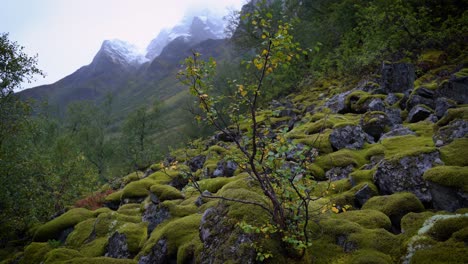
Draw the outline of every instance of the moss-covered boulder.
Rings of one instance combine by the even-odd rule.
[[[93,212],[83,208],[76,208],[68,211],[62,215],[46,223],[38,228],[34,235],[34,241],[46,241],[50,239],[61,239],[61,236],[63,236],[63,240],[65,241],[67,235],[72,231],[74,226],[78,223],[87,219],[94,217],[94,213]]]
[[[20,264],[35,264],[43,262],[47,253],[52,250],[51,246],[47,243],[39,243],[33,242],[25,248],[24,252],[23,257],[20,262]]]
[[[397,193],[392,195],[380,196],[376,196],[371,198],[363,205],[362,209],[369,209],[376,210],[380,211],[389,217],[392,223],[394,231],[399,231],[401,226],[400,225],[401,218],[408,213],[413,212],[420,212],[424,210],[424,207],[421,202],[415,195],[411,193],[404,192],[402,193]]]

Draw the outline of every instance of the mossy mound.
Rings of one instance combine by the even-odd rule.
[[[439,243],[416,251],[411,260],[411,264],[438,264],[442,263],[459,264],[463,264],[468,263],[468,250],[465,244],[461,242],[451,242],[449,243]]]
[[[451,187],[457,189],[461,189],[465,192],[468,192],[468,167],[450,166],[437,166],[439,167],[434,167],[428,170],[424,174],[424,179],[441,185]]]
[[[47,253],[52,250],[52,249],[48,243],[39,243],[33,242],[25,248],[23,257],[20,263],[23,264],[35,264],[43,262],[44,259]]]
[[[118,210],[116,211],[120,214],[123,214],[129,216],[140,216],[141,214],[141,204],[133,203],[131,204],[127,204],[120,206]]]
[[[455,217],[444,219],[438,220],[440,221],[435,222],[431,229],[428,232],[429,235],[436,240],[441,241],[445,241],[449,239],[452,235],[454,233],[458,231],[467,227],[468,227],[468,214],[464,215],[466,216]]]
[[[58,264],[84,264],[82,263],[91,264],[137,264],[137,260],[125,259],[120,259],[105,257],[97,257],[91,258],[86,257],[82,258],[74,258],[69,260],[58,262],[55,263]]]
[[[133,255],[136,255],[143,246],[146,241],[148,235],[147,233],[147,229],[148,223],[144,222],[142,223],[137,223],[139,224],[131,223],[126,223],[119,227],[117,230],[120,234],[125,234],[127,239],[127,243],[129,252]]]
[[[437,123],[437,124],[439,127],[444,126],[448,124],[452,121],[456,119],[461,119],[468,120],[468,106],[464,106],[458,108],[448,109],[447,112],[444,117],[441,118]]]
[[[168,200],[161,203],[161,206],[167,208],[169,211],[171,216],[174,217],[184,217],[198,212],[198,209],[195,203],[181,204],[183,202],[180,200]]]
[[[92,241],[81,246],[79,250],[82,255],[86,257],[96,257],[103,256],[105,253],[108,242],[108,238],[107,236],[105,237],[101,237],[97,238]]]
[[[115,212],[105,213],[98,216],[94,225],[94,231],[98,237],[102,237],[111,235],[114,232],[121,226],[127,223],[133,223],[137,224],[141,222],[141,216],[130,216],[122,214]]]
[[[95,218],[91,218],[93,219],[88,219],[77,224],[74,229],[72,233],[70,233],[66,240],[65,245],[76,249],[78,248],[85,243],[85,241],[89,239],[94,229],[94,224],[96,220]]]
[[[143,249],[139,254],[137,258],[150,254],[152,249],[161,239],[165,239],[167,242],[167,256],[177,256],[178,263],[184,263],[183,261],[189,253],[189,248],[195,248],[201,245],[201,242],[199,238],[198,228],[200,224],[201,214],[194,214],[182,218],[176,219],[167,223],[167,224],[158,226],[152,233],[145,245]]]
[[[382,139],[382,144],[385,149],[384,153],[386,159],[393,160],[397,160],[409,156],[414,156],[425,153],[430,153],[436,151],[436,149],[432,138],[428,137],[420,137],[412,135],[408,135],[404,136],[399,136],[388,138]]]
[[[325,170],[328,170],[334,167],[344,167],[349,165],[353,165],[355,167],[359,167],[365,164],[367,161],[365,157],[365,150],[358,150],[342,149],[340,150],[326,155],[320,156],[316,159],[316,162],[314,163]]]
[[[376,196],[371,198],[363,205],[362,209],[371,209],[380,211],[388,216],[392,222],[393,225],[399,227],[401,218],[408,213],[413,212],[419,212],[424,211],[424,207],[415,195],[411,193],[404,192],[390,195],[380,196]]]
[[[76,258],[84,257],[81,253],[75,250],[66,248],[58,248],[52,250],[46,254],[44,260],[44,264],[50,264],[59,263]]]
[[[383,228],[389,230],[390,230],[391,226],[391,222],[387,215],[379,211],[375,210],[352,210],[354,211],[349,211],[342,213],[333,215],[332,217],[349,221],[357,223],[363,227],[369,229]]]
[[[94,213],[93,212],[83,208],[76,208],[68,211],[62,215],[50,221],[39,227],[35,233],[34,237],[34,241],[46,241],[50,239],[57,239],[61,232],[66,229],[74,226],[78,223],[87,219],[94,217]]]
[[[149,191],[150,187],[156,184],[158,184],[158,182],[153,179],[148,177],[144,179],[132,182],[131,182],[124,187],[122,191],[121,199],[127,198],[131,198],[144,197],[149,195]]]
[[[440,152],[442,161],[444,161],[445,165],[456,166],[468,166],[468,138],[460,138],[454,140],[449,144],[445,146],[440,148]]]
[[[389,264],[394,263],[389,255],[383,253],[375,250],[370,250],[366,249],[368,250],[360,250],[354,253],[353,254],[349,262],[349,263],[354,264]]]
[[[426,211],[425,212],[415,213],[416,212],[411,212],[405,215],[401,220],[401,230],[404,235],[410,237],[417,234],[418,231],[427,219],[435,215],[435,212]]]
[[[184,198],[184,196],[179,190],[174,187],[167,185],[166,185],[157,184],[150,187],[150,191],[156,195],[160,201],[182,199]]]

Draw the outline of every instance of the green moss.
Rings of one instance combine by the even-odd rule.
[[[410,212],[420,212],[424,210],[424,206],[422,204],[414,194],[405,192],[400,193],[396,193],[391,195],[381,196],[376,196],[371,198],[363,205],[362,209],[371,209],[380,211],[389,216],[393,223],[393,218],[400,218],[406,214]]]
[[[395,257],[397,259],[400,254],[400,242],[399,237],[383,229],[365,229],[360,232],[352,233],[348,238],[349,241],[353,241],[357,244],[359,248],[367,248],[376,250]]]
[[[457,231],[452,234],[452,238],[456,240],[461,242],[468,241],[468,226],[465,227]]]
[[[179,174],[179,172],[178,171],[170,170],[166,170],[164,171],[158,171],[150,175],[150,176],[147,178],[155,180],[153,184],[166,184],[170,182],[173,178],[178,176]]]
[[[105,200],[108,202],[117,202],[121,200],[121,197],[123,192],[124,191],[120,190],[116,192],[114,192],[106,196]]]
[[[194,214],[182,218],[176,219],[164,225],[160,225],[154,230],[137,258],[137,259],[141,256],[149,254],[151,250],[158,241],[165,238],[167,241],[167,251],[168,255],[177,255],[181,261],[185,258],[183,253],[187,251],[188,244],[200,244],[198,230],[201,218],[201,214]]]
[[[428,211],[424,211],[426,212],[414,213],[416,212],[411,212],[405,215],[401,220],[401,229],[402,233],[408,237],[411,237],[417,234],[418,231],[422,226],[427,219],[435,215],[435,213]]]
[[[379,211],[375,210],[352,210],[354,211],[349,211],[342,213],[333,215],[333,217],[346,220],[357,223],[363,227],[369,229],[383,228],[389,230],[390,230],[391,226],[391,222],[388,216]]]
[[[455,140],[447,145],[442,147],[439,149],[441,156],[442,161],[444,161],[445,165],[456,166],[468,166],[468,138],[460,138]]]
[[[52,250],[46,254],[44,264],[51,264],[63,261],[66,261],[75,258],[83,257],[83,255],[79,252],[75,250],[66,248],[58,248]]]
[[[181,205],[179,201],[174,201],[168,200],[161,203],[161,205],[169,210],[171,216],[174,217],[182,217],[190,215],[195,213],[199,210],[198,209],[194,203],[183,205]]]
[[[223,177],[219,177],[215,178],[205,179],[198,182],[199,186],[202,191],[206,190],[212,193],[215,193],[225,185],[230,182],[231,182],[236,179],[234,178]]]
[[[126,223],[141,223],[141,216],[131,216],[117,213],[116,211],[111,213],[105,213],[98,216],[94,226],[96,235],[99,237],[108,236],[110,235],[121,226]]]
[[[109,208],[105,207],[100,207],[102,208],[99,208],[93,211],[94,216],[97,217],[99,214],[104,213],[108,213],[113,211]]]
[[[454,74],[457,78],[467,77],[468,75],[468,68],[462,68],[462,69]]]
[[[145,222],[141,223],[137,223],[139,224],[132,223],[128,223],[124,224],[116,230],[121,234],[125,234],[127,239],[128,249],[131,254],[137,254],[139,251],[143,246],[146,241],[148,235],[147,233],[147,229],[148,223]]]
[[[438,264],[442,263],[459,264],[463,264],[468,263],[468,251],[464,242],[451,242],[449,243],[438,243],[431,247],[427,248],[420,249],[416,251],[411,260],[411,264]]]
[[[163,185],[157,184],[150,187],[151,192],[155,194],[161,202],[162,201],[167,200],[182,199],[184,198],[183,194],[177,189],[175,187],[167,185]]]
[[[372,182],[373,180],[373,176],[375,172],[375,169],[371,169],[373,170],[357,170],[351,173],[350,174],[349,176],[351,180],[354,184],[357,184],[365,182]]]
[[[239,203],[237,202],[228,202],[229,208],[227,215],[229,217],[241,221],[243,220],[250,223],[266,223],[268,216],[265,210],[258,206]],[[222,189],[222,192],[218,193],[224,197],[247,201],[252,201],[263,205],[268,206],[269,202],[265,196],[261,194],[260,190],[256,188],[252,188],[249,190],[241,188],[237,189]]]
[[[399,136],[388,138],[382,139],[382,144],[385,148],[385,158],[389,160],[397,160],[407,156],[414,156],[419,155],[425,153],[430,153],[436,151],[432,138],[428,137],[419,137],[412,135],[407,135],[405,136]]]
[[[324,130],[328,128],[332,128],[334,125],[334,123],[328,119],[321,119],[321,120],[303,125],[304,133],[307,135],[315,134],[319,133]]]
[[[347,149],[341,149],[341,150],[322,156],[320,156],[317,158],[315,163],[320,167],[324,169],[324,170],[328,170],[334,167],[343,167],[347,166],[351,164],[355,167],[359,167],[367,162],[364,156],[364,151],[359,151]]]
[[[314,180],[326,180],[325,173],[325,172],[321,167],[314,163],[310,164],[312,165],[307,166],[307,169],[311,174],[313,176]]]
[[[365,157],[366,159],[370,159],[371,157],[380,155],[384,155],[385,151],[385,147],[381,144],[377,144],[367,145],[368,144],[364,145],[365,149]]]
[[[435,129],[435,125],[432,122],[428,121],[419,121],[421,122],[405,124],[406,127],[415,132],[417,136],[426,137],[432,137],[434,133]]]
[[[23,260],[19,263],[24,264],[35,264],[40,263],[44,260],[45,256],[48,252],[52,250],[52,249],[49,244],[50,243],[37,243],[33,242],[25,248]]]
[[[73,248],[79,248],[91,235],[94,229],[94,222],[97,220],[94,218],[90,219],[88,219],[77,224],[74,229],[72,233],[70,233],[66,240],[65,245],[70,247]]]
[[[122,179],[122,183],[126,185],[127,184],[131,182],[139,180],[140,178],[143,174],[143,172],[142,172],[139,171],[128,174],[128,175],[123,177]]]
[[[467,120],[468,118],[468,106],[464,106],[464,107],[455,108],[451,108],[447,110],[447,112],[444,117],[439,120],[436,124],[440,127],[444,126],[448,124],[452,121],[456,119],[460,119]]]
[[[65,262],[57,263],[58,264],[84,264],[82,263],[91,264],[137,264],[137,260],[124,259],[120,259],[105,257],[97,257],[93,258],[76,258],[69,260]]]
[[[218,145],[214,145],[210,147],[209,147],[207,151],[207,154],[213,154],[222,155],[226,153],[228,151],[225,148]]]
[[[378,193],[376,186],[371,182],[363,182],[353,187],[348,190],[344,190],[334,195],[330,196],[331,201],[337,205],[341,206],[342,207],[349,205],[347,206],[353,206],[355,202],[355,196],[356,192],[362,188],[367,184],[370,188],[372,191],[372,195],[377,195]],[[348,182],[350,181],[346,179]],[[351,186],[351,184],[348,185]],[[336,193],[336,188],[335,191]]]
[[[450,166],[437,166],[439,167],[434,167],[430,169],[425,172],[423,177],[424,179],[441,185],[459,189],[461,189],[465,192],[468,192],[468,167]]]
[[[50,221],[39,227],[35,233],[34,237],[34,241],[46,241],[50,239],[55,239],[59,236],[62,231],[66,229],[74,226],[78,223],[85,220],[94,217],[93,212],[83,208],[76,208],[68,211],[62,215]]]
[[[375,250],[364,249],[366,250],[359,250],[353,253],[349,263],[354,264],[389,264],[394,263],[389,255],[383,253]]]
[[[453,233],[454,233],[464,228],[468,227],[468,215],[466,216],[454,217],[446,219],[443,219],[436,222],[429,231],[428,234],[433,238],[439,241],[445,241],[451,237]]]
[[[107,243],[108,245],[108,238],[107,236],[105,237],[99,237],[88,243],[83,245],[79,250],[82,255],[86,257],[97,257],[102,256],[105,254]]]
[[[126,198],[144,197],[148,195],[149,195],[149,188],[153,185],[157,184],[159,182],[156,182],[153,178],[149,178],[149,177],[144,179],[136,181],[130,183],[124,187],[121,199]]]
[[[131,203],[129,204],[121,205],[117,211],[120,214],[131,216],[141,216],[141,204]]]

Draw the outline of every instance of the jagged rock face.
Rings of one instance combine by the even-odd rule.
[[[449,123],[448,125],[440,128],[436,133],[433,138],[434,141],[438,147],[451,143],[454,139],[458,138],[462,138],[468,135],[468,121],[459,119]]]
[[[456,103],[455,102],[444,97],[440,97],[442,98],[437,98],[435,101],[435,113],[437,117],[441,118],[447,111],[450,108],[456,107]]]
[[[434,165],[439,160],[439,156],[438,152],[432,152],[434,153],[421,154],[414,156],[402,157],[404,158],[393,160],[381,160],[373,177],[375,183],[383,194],[390,194],[407,191],[415,194],[418,199],[425,203],[430,203],[432,199],[432,196],[428,188],[428,183],[423,178],[423,173]]]
[[[436,91],[436,95],[439,97],[445,97],[451,99],[455,101],[459,104],[468,104],[468,77],[463,77],[459,78],[455,78],[443,83],[441,87],[439,87]]]
[[[237,165],[234,161],[222,161],[218,162],[217,166],[213,173],[213,177],[220,177],[224,176],[227,177],[231,177],[235,174],[234,173],[238,166]]]
[[[398,63],[390,64],[384,63],[382,67],[382,77],[380,83],[380,88],[385,94],[392,93],[403,93],[408,94],[412,90],[414,86],[415,76],[415,70],[413,64],[403,63]]]
[[[157,226],[164,221],[170,218],[170,214],[168,210],[164,207],[159,207],[161,206],[151,203],[147,205],[144,213],[142,216],[142,221],[144,222],[148,222],[148,234],[150,234],[156,227]]]
[[[192,172],[196,172],[198,169],[202,169],[204,164],[206,160],[206,156],[202,155],[199,155],[191,159],[188,163],[188,165],[190,169]]]
[[[353,91],[346,91],[348,92],[341,93],[332,97],[332,98],[325,103],[325,106],[329,108],[332,112],[333,113],[343,113],[346,109],[346,103],[345,105],[346,97]]]
[[[436,183],[428,181],[429,189],[432,196],[432,203],[434,208],[438,210],[444,210],[450,212],[454,212],[459,209],[468,207],[468,194],[459,189],[449,187],[440,185]]]
[[[345,167],[335,167],[331,169],[326,172],[325,176],[332,181],[348,178],[349,174],[354,170],[354,168],[352,164]]]
[[[251,235],[244,234],[229,222],[228,218],[225,215],[227,211],[223,205],[207,209],[203,215],[199,228],[200,238],[203,243],[204,249],[201,255],[201,263],[205,264],[212,263],[224,263],[226,262],[244,264],[255,263],[255,259],[256,253],[254,248],[250,246],[252,239]]]
[[[370,142],[374,141],[369,137],[369,135],[364,132],[360,126],[354,126],[349,125],[334,129],[330,135],[329,139],[332,146],[334,150],[337,150],[345,148],[352,149],[361,149],[365,142]]]
[[[381,136],[387,129],[391,124],[390,120],[387,115],[383,112],[367,112],[361,119],[360,124],[364,131],[371,136],[372,136],[374,141],[378,141]]]
[[[130,257],[130,253],[128,249],[127,238],[125,234],[120,234],[116,232],[108,239],[108,244],[106,248],[106,252],[105,256],[108,257],[121,259],[125,259]]]
[[[368,184],[365,184],[363,187],[358,190],[355,194],[354,202],[357,207],[360,208],[365,204],[365,202],[375,195],[373,190],[370,188]]]

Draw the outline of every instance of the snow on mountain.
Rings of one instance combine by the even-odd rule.
[[[139,51],[136,46],[124,41],[116,39],[112,40],[105,40],[102,45],[101,49],[96,56],[97,58],[100,53],[106,56],[114,62],[123,65],[127,65],[137,66],[143,64],[149,60],[144,56],[143,52]]]
[[[165,29],[160,32],[156,38],[151,41],[147,48],[146,59],[152,60],[157,57],[168,43],[179,37],[183,37],[186,42],[190,41],[196,44],[207,39],[221,39],[225,37],[224,30],[224,22],[221,18],[214,15],[208,10],[203,10],[197,14],[193,14],[185,17],[179,24],[170,29]]]

